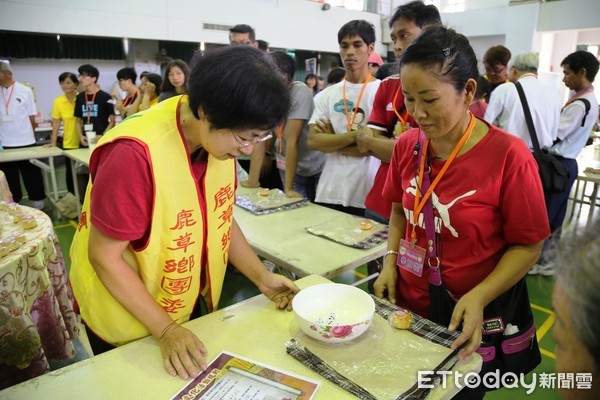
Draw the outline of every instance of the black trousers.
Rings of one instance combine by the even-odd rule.
[[[46,198],[42,174],[41,170],[27,160],[22,161],[6,162],[0,164],[0,168],[4,173],[15,202],[20,202],[23,196],[20,179],[22,176],[24,185],[30,201],[36,201],[43,200]],[[5,147],[5,149],[9,149],[11,147]],[[33,147],[31,146],[22,146],[25,147]]]
[[[539,262],[543,264],[547,263],[553,258],[552,253],[560,240],[562,227],[563,223],[565,219],[570,192],[575,181],[578,175],[578,165],[576,159],[569,159],[557,156],[558,160],[566,167],[569,173],[569,179],[565,191],[555,194],[545,195],[545,199],[548,217],[552,235],[544,243],[544,247]]]

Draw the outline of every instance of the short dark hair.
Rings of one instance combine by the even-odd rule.
[[[252,129],[271,129],[278,125],[287,114],[290,106],[289,88],[270,57],[260,50],[251,46],[239,46],[217,48],[206,51],[204,56],[198,56],[194,59],[188,80],[188,95],[190,108],[196,118],[200,118],[199,109],[201,108],[209,123],[216,129],[223,129],[227,128],[235,130]]]
[[[305,83],[309,80],[308,79],[314,78],[316,82],[317,78],[317,75],[312,73],[308,73],[305,77],[304,81]]]
[[[71,72],[64,72],[60,74],[58,78],[59,82],[60,83],[64,82],[67,78],[70,78],[74,84],[78,85],[79,83],[79,79],[78,81],[77,75]]]
[[[294,79],[296,68],[296,63],[294,58],[287,53],[283,51],[275,51],[270,53],[270,56],[279,70],[285,77],[291,83]]]
[[[484,98],[490,94],[491,92],[491,85],[488,79],[482,75],[477,76],[477,88],[475,94],[475,100],[478,100]]]
[[[128,67],[126,67],[119,70],[116,75],[118,80],[130,80],[135,84],[137,78],[137,74],[134,68]]]
[[[78,73],[81,75],[84,74],[89,76],[92,77],[99,78],[99,71],[97,68],[90,64],[83,64],[85,65],[81,65],[78,69]]]
[[[168,77],[170,71],[173,67],[177,67],[181,69],[186,78],[186,84],[189,73],[189,68],[188,64],[184,61],[180,59],[174,59],[167,64],[163,81],[161,92],[173,91],[177,90],[170,81]]]
[[[269,50],[269,42],[266,42],[268,41],[257,39],[259,40],[256,40],[259,49],[265,51]]]
[[[342,26],[338,32],[338,44],[341,43],[344,38],[357,35],[361,37],[364,42],[368,45],[375,43],[375,30],[374,26],[370,22],[363,20],[352,20]]]
[[[150,82],[154,84],[156,88],[155,93],[156,95],[160,95],[163,82],[163,81],[162,77],[158,74],[154,73],[148,73],[143,77],[145,78]]]
[[[403,18],[414,22],[414,24],[420,28],[422,28],[427,25],[435,24],[440,25],[442,24],[441,17],[438,9],[433,5],[426,5],[421,1],[417,0],[398,6],[389,21],[390,29],[396,20]]]
[[[327,84],[330,85],[340,82],[344,78],[346,74],[346,70],[344,68],[340,67],[333,67],[329,72],[327,76]]]
[[[246,24],[239,24],[234,26],[229,29],[230,33],[229,37],[231,38],[231,34],[234,33],[247,33],[249,34],[249,38],[252,42],[256,41],[255,37],[255,33],[254,29],[250,26]]]
[[[510,60],[512,55],[509,49],[502,45],[497,45],[491,47],[487,49],[483,56],[483,62],[488,64],[493,67],[500,65],[507,66]]]
[[[573,72],[578,73],[584,68],[586,69],[586,78],[591,82],[593,82],[597,73],[599,69],[599,62],[597,58],[591,53],[587,51],[580,50],[566,56],[561,63],[561,66],[568,65]]]
[[[407,64],[418,64],[424,67],[440,66],[439,77],[453,85],[458,92],[462,91],[470,78],[476,80],[479,75],[477,64],[477,59],[468,39],[463,35],[458,33],[452,29],[439,25],[432,25],[425,28],[417,38],[405,51],[400,61],[400,69]]]

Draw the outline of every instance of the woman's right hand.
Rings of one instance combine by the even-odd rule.
[[[193,332],[175,323],[166,328],[159,341],[165,370],[172,376],[180,375],[178,376],[185,380],[195,377],[200,373],[198,366],[202,371],[206,370],[207,366],[204,356],[208,353],[204,345]]]
[[[392,304],[396,304],[396,284],[398,277],[397,269],[395,263],[397,258],[392,256],[388,256],[384,258],[384,266],[375,282],[373,286],[375,296],[386,299]]]

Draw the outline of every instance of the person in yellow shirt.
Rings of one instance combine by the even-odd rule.
[[[160,75],[153,73],[147,73],[141,77],[141,84],[139,88],[140,94],[136,100],[133,107],[137,108],[137,112],[146,110],[158,104],[160,92],[163,81]],[[129,115],[133,115],[131,112]]]
[[[291,309],[291,301],[299,289],[290,279],[269,271],[253,251],[233,216],[236,184],[236,157],[250,153],[256,145],[272,137],[274,128],[282,122],[290,106],[289,89],[266,54],[251,46],[214,48],[194,64],[189,77],[188,94],[170,98],[143,112],[133,115],[103,135],[90,156],[90,178],[77,230],[72,243],[70,277],[75,297],[93,349],[96,354],[150,335],[158,341],[165,370],[172,375],[187,379],[206,369],[206,348],[198,337],[180,324],[218,308],[227,262],[231,263],[281,309]]]
[[[77,121],[74,116],[75,100],[79,81],[76,74],[69,72],[64,72],[59,75],[59,82],[64,94],[58,97],[54,100],[52,112],[52,126],[51,143],[44,146],[49,147],[58,145],[58,133],[62,122],[63,125],[62,148],[66,150],[71,149],[76,149],[80,147],[80,139],[76,127]],[[67,188],[70,193],[74,193],[74,185],[71,170],[71,163],[66,161],[66,178]]]

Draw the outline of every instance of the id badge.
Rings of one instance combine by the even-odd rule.
[[[401,239],[398,258],[397,256],[397,266],[419,277],[422,277],[426,252],[424,248],[412,244],[408,241]]]
[[[13,116],[9,114],[4,114],[6,115],[2,115],[1,118],[2,122],[9,122],[13,121]]]
[[[84,130],[85,132],[89,131],[93,131],[93,124],[84,124]]]
[[[285,157],[281,156],[278,156],[276,159],[276,164],[278,169],[283,170],[285,170]]]

